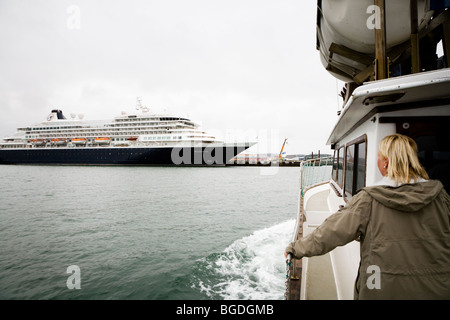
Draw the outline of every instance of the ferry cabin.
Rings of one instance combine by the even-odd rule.
[[[350,32],[355,41],[345,41],[348,32],[326,34],[327,24],[346,29],[353,22],[359,24],[351,19],[355,9],[355,1],[344,1],[318,0],[317,46],[326,70],[347,83],[343,107],[327,142],[334,151],[331,179],[301,189],[298,220],[293,240],[308,235],[328,217],[344,205],[363,187],[373,185],[382,178],[377,166],[378,145],[382,138],[393,133],[400,133],[411,137],[417,142],[419,159],[432,179],[440,179],[446,190],[450,192],[450,56],[450,9],[431,1],[432,6],[428,9],[424,0],[395,2],[375,1],[386,15],[391,25],[397,23],[399,27],[386,30],[386,17],[382,15],[379,29],[372,31],[363,30],[367,35]],[[356,240],[321,256],[294,260],[289,268],[291,275],[295,270],[296,277],[289,277],[287,289],[288,299],[353,299],[354,287],[360,260],[360,244]],[[387,47],[386,31],[390,36],[405,25],[411,25],[411,35],[406,27],[404,42],[396,46]],[[375,32],[373,51],[358,52],[347,46],[370,38],[370,32]],[[436,45],[440,39],[444,50],[442,58],[436,56]],[[359,6],[364,9],[374,1],[357,1]]]
[[[445,69],[440,71],[435,71],[383,80],[375,81],[356,89],[342,111],[340,117],[329,138],[328,142],[334,150],[333,164],[331,180],[327,183],[307,189],[304,195],[302,212],[304,216],[303,229],[303,236],[309,234],[331,214],[335,212],[363,187],[373,185],[382,178],[377,166],[378,143],[388,134],[399,133],[412,137],[417,142],[419,159],[432,179],[438,179],[442,181],[447,191],[450,191],[449,179],[450,173],[450,131],[448,127],[450,123],[450,69]],[[310,258],[303,258],[302,268],[304,283],[301,284],[300,299],[352,299],[360,259],[358,242],[354,241],[348,245],[337,248],[325,256]]]

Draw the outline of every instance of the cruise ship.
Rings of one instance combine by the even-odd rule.
[[[0,164],[45,164],[78,165],[166,165],[189,166],[225,166],[229,160],[257,143],[255,142],[223,142],[201,130],[200,125],[187,118],[163,114],[150,114],[149,108],[142,106],[138,98],[136,109],[139,111],[135,114],[123,114],[108,121],[83,120],[83,115],[71,114],[68,120],[60,109],[53,109],[43,122],[30,126],[18,128],[16,133],[3,139],[0,145]]]

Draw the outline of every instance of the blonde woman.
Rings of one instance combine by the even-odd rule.
[[[378,168],[383,178],[377,185],[384,185],[397,186],[408,183],[423,182],[430,178],[427,173],[420,163],[417,156],[417,146],[414,140],[410,137],[398,134],[394,134],[386,137],[380,142],[377,162]]]
[[[328,218],[311,234],[290,244],[285,251],[285,257],[289,252],[297,259],[325,254],[338,247],[360,238],[360,251],[361,259],[355,286],[354,299],[450,299],[450,198],[439,181],[429,180],[426,172],[420,164],[417,157],[417,146],[411,138],[398,134],[385,137],[380,143],[378,157],[378,168],[383,177],[382,181],[375,186],[364,188],[349,201],[346,206]],[[367,270],[376,270],[380,273],[379,282],[375,286],[368,278],[373,274]]]

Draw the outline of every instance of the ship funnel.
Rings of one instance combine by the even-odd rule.
[[[53,109],[49,115],[48,114],[47,121],[64,120],[66,119],[61,110],[57,109]]]

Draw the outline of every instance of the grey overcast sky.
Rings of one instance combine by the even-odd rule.
[[[142,97],[142,102],[154,112],[165,112],[190,118],[201,123],[204,129],[223,139],[233,139],[237,137],[258,138],[261,143],[250,152],[279,152],[284,139],[288,137],[287,153],[331,152],[326,140],[337,118],[336,112],[341,102],[337,95],[342,86],[321,66],[316,44],[316,1],[284,0],[59,0],[0,0],[0,137],[12,134],[16,128],[44,121],[51,108],[61,108],[67,117],[72,113],[84,115],[84,119],[109,119],[123,112],[135,113],[136,96]]]

